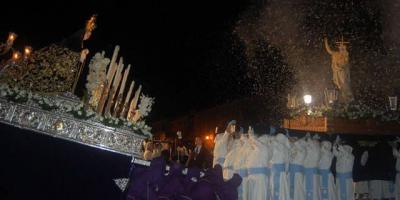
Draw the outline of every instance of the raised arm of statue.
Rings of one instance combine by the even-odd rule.
[[[326,51],[330,54],[333,54],[333,52],[330,47],[328,43],[328,42],[327,38],[324,38],[324,42]]]

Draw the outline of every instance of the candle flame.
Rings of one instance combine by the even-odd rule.
[[[26,55],[30,55],[32,51],[32,47],[28,46],[27,45],[24,49],[24,54]]]
[[[20,52],[16,51],[18,52],[14,52],[12,57],[14,60],[18,60],[20,57]]]
[[[16,39],[17,35],[15,33],[11,32],[9,34],[8,40],[12,42],[13,41]]]

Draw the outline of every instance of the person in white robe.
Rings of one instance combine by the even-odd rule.
[[[305,140],[302,138],[300,139],[295,141],[292,146],[291,149],[289,169],[289,173],[290,199],[293,200],[304,200],[305,198],[304,174],[304,161],[306,154],[306,150],[305,148],[306,144]]]
[[[354,156],[352,153],[352,147],[348,145],[340,145],[336,144],[333,151],[334,154],[337,159],[336,164],[336,184],[337,194],[338,200],[354,200],[354,187],[352,175],[352,171],[354,162]]]
[[[331,167],[333,158],[334,156],[332,152],[332,146],[331,142],[327,141],[322,141],[321,143],[319,167],[320,183],[320,188],[321,200],[336,200],[337,198],[336,193],[336,189],[334,181],[334,177],[331,171]]]
[[[287,174],[287,170],[289,162],[290,152],[290,143],[287,137],[284,134],[278,133],[272,141],[272,146],[273,152],[271,162],[272,162],[271,173],[271,177],[270,182],[271,186],[272,200],[285,200],[290,199],[290,194]]]
[[[225,157],[225,160],[223,166],[223,178],[226,180],[228,180],[232,178],[234,173],[235,173],[234,168],[234,163],[238,157],[239,154],[239,150],[241,149],[241,141],[238,139],[234,139],[232,144],[232,148],[227,154]]]
[[[221,134],[216,135],[214,142],[213,159],[213,167],[218,164],[222,167],[223,167],[225,160],[225,156],[227,155],[228,151],[228,145],[229,141],[233,139],[233,133],[235,132],[236,128],[236,122],[237,121],[233,120],[228,123],[228,124],[226,129],[224,133],[219,133]]]
[[[268,145],[269,140],[267,135],[263,135],[256,137],[251,128],[249,131],[249,141],[252,148],[250,152],[249,150],[247,163],[248,181],[248,194],[247,198],[250,200],[264,200],[269,199],[269,190],[268,192],[269,184],[269,179],[270,169],[268,166],[270,159],[270,155]]]
[[[320,194],[319,195],[320,190],[319,188],[320,184],[318,172],[318,168],[320,157],[320,145],[318,140],[316,139],[307,138],[306,143],[307,141],[306,150],[306,157],[304,162],[305,188],[306,195],[305,198],[307,200],[319,200]]]
[[[395,186],[395,198],[396,200],[400,200],[400,153],[399,149],[395,146],[393,148],[393,155],[396,159],[396,164],[395,169],[396,169]]]
[[[369,184],[369,198],[372,200],[390,199],[394,199],[394,186],[393,186],[391,181],[383,180],[370,180],[368,186]]]
[[[240,140],[242,144],[239,150],[238,156],[233,165],[234,171],[242,177],[242,182],[238,189],[238,200],[248,200],[248,174],[247,165],[248,157],[251,151],[253,150],[249,140],[248,135],[241,134],[243,135],[240,136]]]

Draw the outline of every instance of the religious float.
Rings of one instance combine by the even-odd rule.
[[[284,128],[301,131],[310,132],[317,132],[330,134],[334,134],[338,133],[342,134],[381,135],[394,135],[400,133],[400,114],[397,108],[397,96],[387,96],[388,101],[387,105],[379,107],[373,107],[354,98],[351,87],[349,65],[349,57],[346,44],[343,40],[337,42],[339,51],[335,51],[330,48],[326,38],[324,39],[326,51],[331,55],[332,62],[331,66],[332,70],[334,88],[326,89],[323,94],[323,101],[319,103],[313,102],[313,96],[309,94],[305,94],[301,100],[297,94],[288,94],[287,102],[287,106],[289,110],[289,116],[283,120],[283,124]]]
[[[150,112],[154,99],[143,94],[141,90],[142,86],[130,80],[131,66],[124,64],[122,57],[117,58],[120,47],[116,46],[111,59],[106,57],[105,52],[97,53],[92,57],[88,65],[89,69],[86,85],[86,95],[81,99],[74,95],[78,81],[85,66],[88,49],[83,49],[83,41],[88,39],[95,27],[96,15],[87,22],[82,42],[82,51],[78,53],[63,46],[53,44],[33,52],[31,47],[25,47],[23,54],[12,47],[17,35],[11,32],[6,42],[1,45],[1,54],[4,58],[8,53],[13,57],[3,59],[0,65],[0,122],[6,124],[23,129],[30,130],[35,133],[44,134],[85,145],[129,156],[141,157],[141,144],[145,138],[151,137],[151,128],[145,124],[145,118]]]

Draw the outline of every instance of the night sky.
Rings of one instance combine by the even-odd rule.
[[[15,31],[19,36],[15,46],[21,48],[27,43],[37,50],[51,43],[59,42],[83,28],[86,20],[93,14],[98,14],[97,28],[89,41],[85,43],[91,52],[90,56],[105,49],[107,57],[111,57],[114,46],[118,44],[121,48],[120,53],[124,58],[124,63],[133,65],[133,78],[144,87],[142,92],[156,98],[156,103],[150,117],[152,121],[179,116],[217,105],[253,93],[246,90],[249,84],[246,80],[245,60],[243,56],[245,50],[239,40],[245,41],[249,38],[265,38],[280,56],[276,56],[296,69],[301,89],[305,90],[306,84],[302,77],[310,77],[309,72],[326,72],[329,68],[329,57],[323,50],[321,41],[324,36],[330,37],[331,44],[343,34],[353,44],[350,48],[350,54],[355,61],[355,66],[360,65],[374,68],[376,62],[369,66],[362,64],[363,58],[368,57],[377,60],[389,60],[384,57],[375,58],[368,55],[388,55],[383,50],[385,28],[392,27],[387,19],[389,11],[393,14],[398,5],[391,4],[389,0],[379,2],[371,1],[323,1],[305,0],[299,1],[299,5],[272,0],[268,1],[246,0],[228,1],[230,0],[206,1],[201,1],[104,1],[91,1],[77,2],[69,1],[48,3],[44,1],[12,2],[1,13],[0,36],[5,39],[8,31]],[[314,73],[318,79],[325,79]],[[295,41],[304,41],[304,45]],[[274,57],[270,63],[276,63]],[[273,83],[274,73],[270,77]],[[270,14],[261,13],[269,10]],[[393,28],[394,32],[399,29]]]
[[[226,101],[218,96],[225,92],[220,89],[232,86],[225,85],[224,80],[216,81],[219,76],[208,76],[219,72],[212,71],[219,62],[214,62],[218,57],[231,52],[231,45],[232,31],[241,11],[245,9],[248,3],[244,1],[224,1],[152,1],[90,1],[75,2],[71,1],[58,2],[54,1],[51,3],[35,1],[28,3],[15,2],[9,5],[9,9],[1,13],[0,35],[5,39],[8,32],[13,31],[19,35],[16,45],[21,47],[26,44],[30,44],[35,50],[52,43],[59,42],[84,27],[86,20],[94,13],[98,14],[97,28],[91,38],[86,44],[92,54],[105,49],[107,57],[111,57],[114,46],[118,44],[121,48],[120,53],[124,58],[125,65],[132,64],[134,79],[144,87],[142,92],[156,98],[156,103],[150,118],[154,120],[166,117],[173,117],[220,103]],[[230,61],[221,61],[225,63]]]

